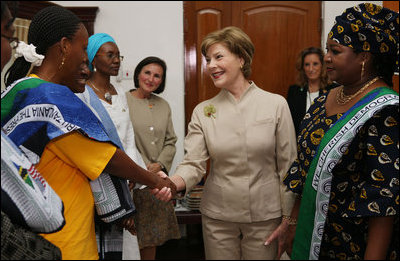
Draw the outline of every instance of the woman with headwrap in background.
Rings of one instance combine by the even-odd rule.
[[[391,89],[393,72],[398,71],[399,39],[399,14],[389,9],[366,3],[347,9],[337,17],[335,23],[328,36],[325,60],[329,77],[342,85],[317,98],[302,121],[298,144],[298,158],[291,166],[284,181],[288,188],[299,195],[292,212],[290,226],[283,224],[277,230],[286,230],[289,226],[288,243],[292,259],[398,259],[398,247],[399,229],[398,225],[399,195],[399,95]],[[280,254],[286,248],[283,244],[280,248]],[[272,235],[267,241],[268,244],[276,235]],[[290,248],[295,233],[292,252]]]
[[[85,92],[83,94],[85,101],[89,101],[97,112],[102,122],[106,129],[110,128],[114,129],[123,149],[132,160],[146,170],[146,166],[136,147],[134,132],[130,119],[125,91],[121,87],[112,85],[110,81],[110,76],[117,76],[121,62],[123,58],[115,41],[111,36],[105,33],[98,33],[89,37],[87,50],[91,75],[87,83]],[[120,231],[119,227],[113,226],[106,230],[104,234],[106,247],[111,252],[118,252],[122,251],[122,259],[140,259],[139,247],[137,242],[136,233],[136,227],[132,234],[126,230]],[[122,245],[118,244],[122,239]],[[135,207],[137,212],[137,205]]]

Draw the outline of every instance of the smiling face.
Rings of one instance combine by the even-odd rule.
[[[145,65],[141,70],[138,76],[139,86],[142,92],[149,94],[155,91],[159,87],[162,82],[164,71],[163,73],[163,68],[158,64],[154,63],[150,63],[150,64]]]
[[[215,43],[209,47],[206,53],[207,71],[214,83],[217,88],[223,88],[227,89],[231,86],[237,81],[245,78],[240,67],[245,62],[240,57],[230,52],[230,51],[224,44],[220,43]]]
[[[93,68],[96,68],[96,71],[103,74],[113,76],[117,76],[120,66],[121,61],[120,58],[120,54],[119,50],[117,46],[114,42],[107,42],[102,45],[99,49],[93,61]]]
[[[303,65],[303,69],[309,81],[310,80],[316,80],[320,78],[321,76],[322,68],[322,64],[319,58],[319,55],[313,53],[305,56]]]
[[[344,85],[349,85],[354,84],[360,81],[362,58],[360,54],[356,54],[352,48],[342,45],[328,38],[327,43],[327,52],[324,58],[325,64],[326,62],[327,73],[330,79]]]

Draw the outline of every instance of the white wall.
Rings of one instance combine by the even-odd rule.
[[[160,95],[169,102],[172,112],[172,117],[174,126],[178,139],[176,146],[177,150],[170,173],[174,173],[177,163],[181,162],[183,158],[183,142],[185,133],[184,94],[184,50],[183,27],[183,1],[51,1],[63,6],[98,6],[99,8],[95,22],[94,29],[94,33],[108,33],[114,38],[124,59],[122,63],[122,71],[127,70],[133,71],[137,64],[144,58],[148,56],[157,56],[163,59],[167,65],[167,77],[165,91]],[[127,90],[134,88],[133,79],[127,80],[123,80],[119,83],[116,82],[116,78],[112,77],[113,84],[120,84]]]

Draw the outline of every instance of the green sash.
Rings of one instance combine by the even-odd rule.
[[[359,130],[365,123],[369,119],[378,111],[388,105],[399,104],[399,97],[397,93],[389,88],[382,87],[373,90],[370,92],[358,102],[335,123],[325,134],[310,165],[303,191],[298,220],[291,259],[296,260],[315,260],[319,258],[320,247],[326,218],[328,211],[332,174],[333,169],[356,135]]]

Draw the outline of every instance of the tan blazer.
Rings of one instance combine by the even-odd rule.
[[[162,164],[168,172],[170,170],[176,151],[175,142],[176,144],[177,138],[173,126],[170,107],[167,101],[160,97],[152,94],[149,99],[141,99],[134,97],[128,92],[126,92],[130,116],[134,129],[136,145],[146,164],[158,162]]]
[[[205,184],[200,209],[201,213],[211,218],[233,222],[251,222],[264,221],[285,215],[289,215],[294,202],[294,194],[286,189],[282,182],[283,178],[296,156],[295,130],[287,102],[282,96],[264,91],[252,83],[238,102],[232,94],[223,89],[213,98],[197,105],[193,112],[187,135],[184,142],[185,154],[183,161],[177,168],[175,175],[181,176],[185,181],[188,193],[205,175],[207,159],[211,158],[211,170]],[[204,108],[211,105],[215,108],[215,113],[205,116]]]

